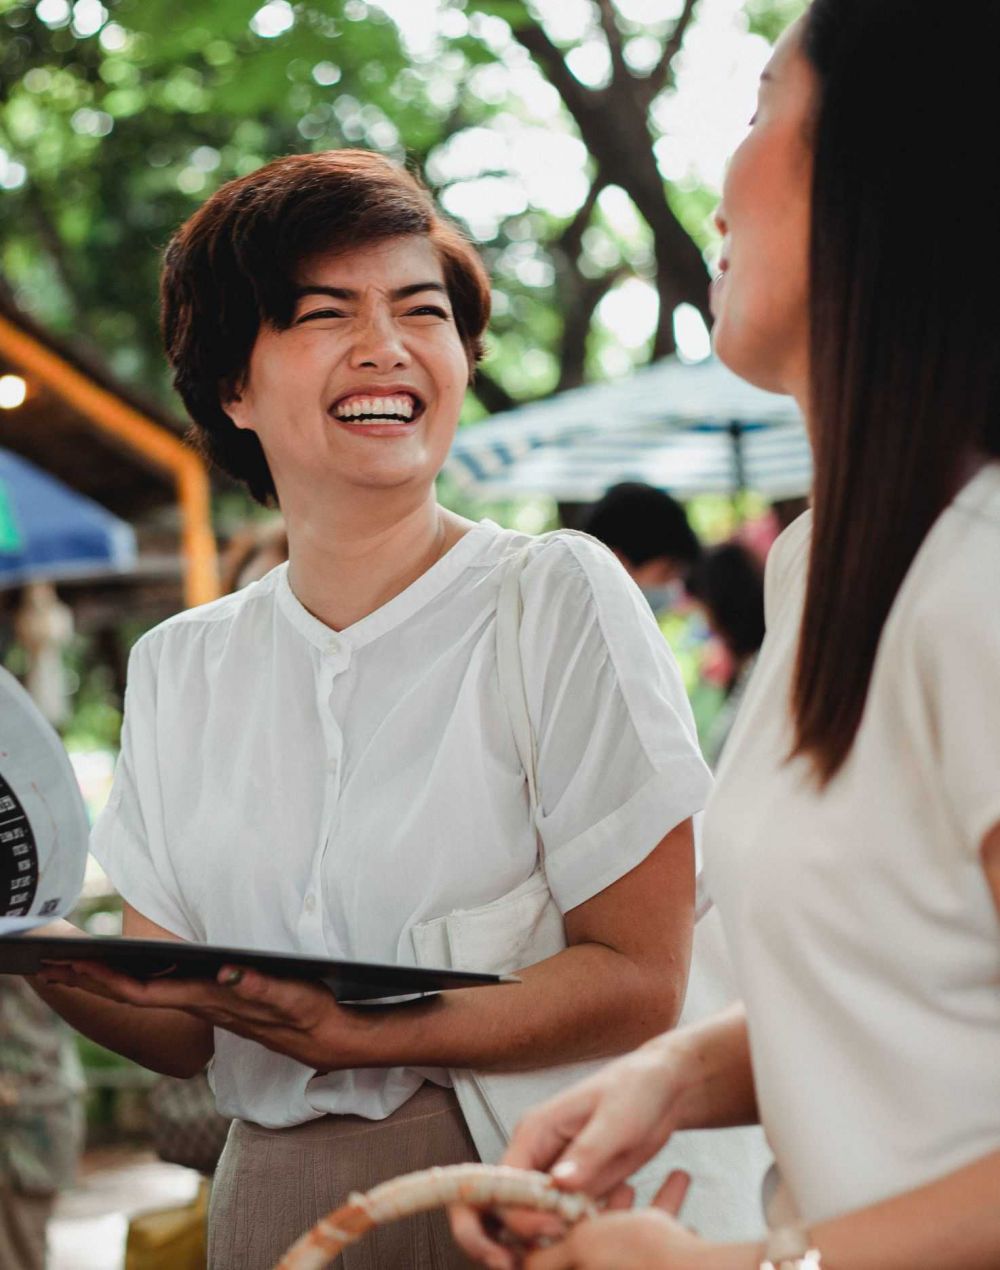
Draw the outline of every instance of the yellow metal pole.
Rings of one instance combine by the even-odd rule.
[[[51,349],[0,314],[0,350],[28,376],[35,376],[101,429],[117,437],[159,467],[169,472],[175,481],[182,522],[181,550],[185,561],[185,603],[190,607],[219,597],[217,550],[211,523],[209,478],[203,461],[179,439],[73,367]]]

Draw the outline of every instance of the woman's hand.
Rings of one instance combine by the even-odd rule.
[[[680,1103],[684,1089],[680,1073],[681,1065],[670,1038],[658,1038],[621,1058],[527,1114],[518,1125],[502,1162],[517,1167],[551,1172],[558,1186],[568,1190],[581,1190],[617,1209],[632,1201],[626,1179],[661,1149],[680,1122]],[[506,1270],[515,1264],[509,1253],[487,1234],[481,1214],[472,1208],[454,1207],[450,1214],[453,1235],[466,1252],[485,1264]],[[524,1213],[507,1213],[504,1220],[517,1237],[531,1239],[552,1233],[552,1219]],[[680,1208],[675,1189],[667,1197]],[[597,1228],[587,1225],[588,1236]]]
[[[760,1264],[755,1250],[745,1246],[711,1245],[683,1227],[676,1219],[691,1180],[682,1171],[671,1174],[649,1208],[634,1212],[611,1212],[579,1224],[550,1246],[528,1254],[523,1261],[523,1270],[750,1270]],[[483,1264],[505,1270],[515,1263],[505,1251],[502,1258],[491,1255]]]
[[[236,967],[222,967],[215,982],[174,979],[141,981],[115,971],[98,962],[75,961],[68,963],[50,963],[37,977],[44,983],[55,983],[87,991],[119,1003],[140,1007],[177,1009],[212,1025],[253,1041],[321,1072],[352,1065],[366,1021],[361,1014],[340,1007],[327,987],[311,983],[280,979]]]
[[[705,1259],[711,1248],[701,1239],[685,1229],[674,1219],[671,1203],[658,1197],[651,1208],[635,1212],[607,1214],[574,1227],[564,1240],[554,1246],[528,1255],[524,1262],[524,1270],[695,1270],[708,1264]]]

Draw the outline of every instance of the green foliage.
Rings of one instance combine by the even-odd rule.
[[[0,274],[25,306],[53,328],[97,347],[119,375],[171,401],[158,337],[156,292],[161,250],[175,228],[220,184],[280,154],[349,145],[371,147],[434,172],[445,147],[478,126],[492,136],[511,136],[522,124],[574,137],[576,125],[554,94],[544,108],[538,94],[524,93],[528,57],[509,34],[540,22],[528,0],[441,0],[441,18],[429,44],[414,51],[375,0],[299,0],[293,5],[247,0],[105,0],[105,11],[93,0],[59,11],[59,0],[0,0]],[[495,230],[481,231],[480,244],[496,282],[497,306],[487,373],[514,399],[545,395],[560,379],[568,271],[586,279],[617,271],[651,277],[655,244],[639,215],[633,231],[614,230],[598,212],[573,259],[561,257],[559,242],[568,221],[532,204],[498,214]],[[664,196],[688,233],[703,250],[709,244],[713,192],[667,185]],[[747,0],[751,28],[772,36],[803,7],[801,0]],[[588,340],[587,365],[599,375],[610,336],[595,326]],[[437,193],[445,200],[472,175],[441,177]],[[671,28],[665,21],[646,32],[661,40]],[[642,30],[621,19],[626,39]]]
[[[746,8],[751,31],[774,42],[789,25],[804,13],[808,6],[808,0],[747,0]]]

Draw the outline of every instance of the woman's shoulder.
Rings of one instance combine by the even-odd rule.
[[[1000,464],[993,463],[974,477],[942,514],[925,541],[900,591],[898,632],[919,644],[945,636],[956,655],[962,639],[981,640],[987,630],[1000,641]]]
[[[133,646],[133,652],[158,659],[166,653],[188,649],[194,644],[216,639],[225,640],[238,622],[262,618],[275,600],[279,573],[286,567],[282,564],[259,580],[236,592],[174,614],[147,631]]]
[[[609,609],[634,611],[652,620],[648,605],[620,562],[610,550],[595,538],[577,531],[559,530],[528,541],[519,550],[525,553],[521,577],[521,590],[525,614],[538,609],[547,621],[565,624]]]
[[[584,581],[591,587],[618,586],[628,582],[628,576],[620,562],[609,548],[595,538],[579,531],[560,529],[533,539],[526,539],[519,549],[527,553],[523,574],[526,586],[535,588],[557,586],[571,580]]]
[[[813,515],[811,508],[803,513],[782,532],[771,547],[765,567],[765,613],[767,629],[771,629],[796,598],[800,598],[805,586],[813,529]]]

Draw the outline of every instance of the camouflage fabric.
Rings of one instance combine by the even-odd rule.
[[[82,1073],[70,1032],[21,978],[0,975],[0,1185],[28,1194],[48,1194],[71,1184],[82,1141],[83,1117],[81,1095],[83,1088]]]

